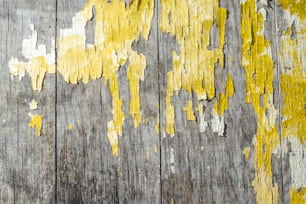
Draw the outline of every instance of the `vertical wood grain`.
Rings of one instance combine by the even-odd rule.
[[[10,74],[9,62],[14,58],[27,63],[28,58],[24,54],[23,41],[37,31],[38,39],[35,46],[46,45],[47,52],[56,51],[57,69],[59,65],[60,51],[66,44],[61,42],[64,29],[72,28],[73,17],[86,6],[89,0],[1,0],[0,6],[0,203],[199,203],[302,203],[306,192],[305,173],[305,142],[306,90],[304,49],[305,35],[305,17],[301,1],[279,0],[210,0],[203,6],[202,1],[180,0],[154,0],[154,13],[148,38],[141,36],[127,48],[129,55],[116,72],[122,106],[120,111],[114,112],[114,95],[110,78],[106,79],[103,74],[97,79],[84,80],[85,74],[78,70],[76,75],[84,77],[75,83],[67,80],[62,66],[55,74],[46,74],[41,91],[33,91],[30,73],[26,73],[22,80]],[[121,110],[125,118],[122,127],[122,135],[118,137],[118,155],[110,141],[108,124]],[[95,45],[96,13],[102,11],[92,6],[92,18],[87,21],[85,27],[86,46],[100,49]],[[179,15],[189,10],[210,20],[215,15],[211,29],[207,31],[209,22],[194,24],[190,15]],[[28,127],[32,115],[42,115],[43,119],[41,137],[37,136],[35,128]],[[130,67],[137,69],[138,58],[142,53],[146,61],[143,80],[134,72],[129,72]],[[131,79],[139,80],[139,90],[132,92],[139,94],[141,118],[137,123],[138,112],[136,96],[132,96]],[[139,7],[145,0],[102,0],[110,5],[124,2],[126,10],[137,1]],[[199,84],[197,74],[204,70],[211,75]],[[72,55],[70,66],[79,67],[78,55]],[[103,60],[113,59],[113,53],[107,52],[106,56],[92,55]],[[226,16],[224,38],[224,46],[222,42],[222,15]],[[29,104],[34,99],[38,104],[38,109],[30,110]],[[162,10],[175,5],[175,9],[163,16]],[[202,33],[190,34],[199,27],[203,23]],[[91,59],[88,51],[85,62],[98,62]],[[52,39],[56,39],[56,50],[52,50]],[[202,48],[191,59],[189,54]],[[69,46],[77,42],[77,38],[68,42]],[[229,78],[233,83],[230,95]],[[198,64],[198,69],[193,70],[191,65]],[[132,31],[134,25],[122,32]],[[199,97],[201,88],[206,93]],[[248,66],[250,60],[255,60],[252,66]],[[114,19],[114,24],[120,24],[118,19]],[[138,84],[133,80],[134,89]],[[204,43],[209,38],[209,46]],[[106,10],[115,14],[115,10]],[[197,59],[206,59],[199,63]],[[163,8],[166,2],[169,7]],[[134,104],[134,110],[129,104]]]
[[[147,62],[144,79],[140,84],[140,93],[142,117],[142,121],[138,128],[134,128],[134,122],[129,114],[130,92],[127,77],[127,65],[122,66],[117,72],[120,95],[123,102],[123,110],[125,114],[125,119],[122,136],[119,137],[119,157],[114,156],[107,135],[107,122],[112,119],[112,97],[110,93],[109,82],[104,85],[105,79],[92,80],[86,85],[80,82],[76,85],[72,85],[65,82],[60,74],[57,75],[58,79],[57,87],[58,91],[57,100],[58,110],[57,114],[58,148],[58,203],[158,203],[160,199],[159,173],[160,169],[159,150],[159,138],[155,130],[158,114],[158,72],[156,35],[157,31],[156,13],[151,25],[149,40],[141,39],[133,45],[133,49],[145,55]],[[85,0],[75,0],[70,2],[58,0],[58,29],[71,27],[71,18],[82,9],[86,2]],[[93,18],[86,28],[87,41],[91,43],[95,42],[92,35],[96,19]],[[71,124],[71,128],[67,127]]]
[[[31,82],[27,74],[21,81],[16,77],[11,77],[8,63],[12,57],[17,58],[21,61],[25,59],[21,52],[23,39],[27,39],[31,34],[31,23],[39,34],[37,44],[46,44],[49,52],[51,48],[51,39],[55,34],[55,1],[51,0],[29,1],[5,0],[0,2],[0,74],[0,121],[0,203],[54,203],[55,191],[54,183],[55,179],[55,167],[54,156],[55,150],[54,146],[55,130],[55,80],[54,76],[47,76],[44,82],[42,92],[32,91]],[[43,115],[43,124],[41,136],[37,138],[35,129],[29,127],[30,118],[29,113],[35,114]],[[30,110],[29,105],[32,99],[36,100],[38,104],[38,110]]]

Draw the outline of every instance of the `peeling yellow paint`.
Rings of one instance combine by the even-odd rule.
[[[157,135],[159,135],[159,131],[160,119],[160,114],[158,113],[156,122],[155,127],[155,131]]]
[[[108,123],[108,138],[113,146],[113,151],[117,156],[117,137],[122,135],[122,129],[125,117],[122,108],[122,101],[119,94],[119,84],[117,76],[118,69],[127,63],[127,78],[129,82],[130,94],[130,114],[134,120],[134,126],[138,127],[141,121],[141,116],[139,86],[139,80],[144,80],[144,71],[146,67],[146,60],[144,55],[132,49],[132,43],[138,41],[140,36],[146,40],[148,39],[154,10],[154,0],[133,0],[127,5],[121,0],[104,1],[98,0],[89,0],[81,11],[74,16],[72,20],[72,28],[66,29],[61,29],[61,35],[58,44],[58,55],[57,70],[63,77],[65,81],[74,84],[81,80],[85,84],[92,80],[103,77],[106,85],[108,81],[113,103],[113,120]],[[33,90],[41,90],[44,77],[46,73],[53,73],[55,62],[48,61],[45,52],[40,52],[35,56],[29,55],[28,62],[20,62],[13,58],[10,63],[11,73],[18,76],[23,74],[26,69],[31,77]],[[95,36],[94,45],[86,44],[85,25],[93,16],[93,6],[96,11],[94,16],[96,21],[94,31]],[[37,41],[37,33],[33,29],[33,36],[24,44],[33,44],[27,42]]]
[[[175,134],[174,127],[175,120],[174,109],[171,100],[172,96],[180,90],[186,91],[190,93],[193,91],[199,99],[211,99],[215,96],[214,77],[214,72],[215,64],[218,63],[222,68],[224,64],[223,50],[225,29],[226,15],[226,10],[219,7],[219,0],[209,0],[205,1],[197,0],[183,0],[179,1],[169,0],[161,0],[160,28],[162,32],[167,32],[176,37],[180,47],[179,54],[174,50],[172,54],[173,62],[173,69],[167,73],[166,113],[166,132],[172,136]],[[210,40],[210,32],[214,23],[219,29],[219,47],[214,49],[209,50]]]
[[[154,145],[154,153],[157,153],[158,151],[157,145],[155,143]]]
[[[290,26],[281,37],[280,57],[281,69],[281,88],[283,100],[282,115],[283,119],[281,124],[283,137],[294,136],[298,138],[302,144],[306,145],[306,105],[306,70],[305,66],[306,49],[303,45],[305,42],[306,25],[305,10],[302,18],[289,15],[288,19],[295,22],[296,34],[295,38],[291,39],[292,31]],[[290,5],[290,13],[294,14],[294,12],[300,6],[298,2],[289,4],[285,1],[281,1],[281,5]],[[300,13],[297,13],[299,17]]]
[[[234,87],[231,75],[228,75],[226,83],[225,92],[226,93],[223,93],[219,94],[219,100],[216,100],[214,104],[214,114],[223,115],[226,109],[227,111],[228,109],[228,99],[233,96],[234,92]]]
[[[306,148],[306,93],[306,71],[305,62],[306,52],[305,41],[306,27],[305,29],[306,22],[305,1],[298,1],[280,0],[279,3],[284,9],[284,13],[286,21],[289,24],[287,30],[284,31],[281,36],[281,44],[279,50],[281,72],[280,81],[280,86],[282,95],[283,103],[281,110],[282,118],[281,124],[282,138],[284,140],[289,139],[293,141],[292,137],[297,138],[302,147]],[[303,162],[302,154],[304,148],[291,150],[290,153],[295,151],[300,152],[290,156],[290,165],[292,178],[290,190],[290,203],[295,204],[306,203],[306,191],[305,180],[301,180],[306,173],[305,170],[300,162]],[[291,144],[293,148],[298,148],[298,145]],[[294,24],[295,32],[292,29],[292,24]]]
[[[193,109],[192,105],[193,107],[193,105],[191,100],[190,99],[187,103],[187,105],[188,106],[184,107],[184,111],[186,112],[187,120],[195,121],[195,117]]]
[[[37,129],[36,130],[36,134],[37,136],[41,136],[42,124],[42,119],[43,119],[42,115],[33,115],[31,118],[30,122],[29,123],[29,127]]]
[[[306,187],[304,187],[302,188],[297,189],[291,188],[290,189],[290,193],[289,191],[290,197],[290,204],[305,204],[306,202]]]
[[[247,0],[241,4],[241,29],[240,33],[242,38],[242,64],[245,70],[246,78],[246,103],[252,104],[257,115],[258,121],[254,147],[255,151],[254,155],[255,177],[252,183],[256,194],[257,203],[278,203],[278,188],[277,184],[273,184],[272,177],[272,151],[279,142],[279,137],[276,130],[275,118],[272,117],[268,129],[266,125],[267,121],[267,113],[270,109],[274,110],[273,101],[273,84],[272,84],[274,75],[273,70],[273,62],[270,56],[270,52],[271,46],[269,41],[264,38],[264,17],[261,12],[257,13],[256,0]],[[261,105],[260,101],[261,96],[263,100]]]
[[[250,159],[249,158],[250,151],[250,147],[245,147],[243,151],[243,155],[244,154],[246,160]]]

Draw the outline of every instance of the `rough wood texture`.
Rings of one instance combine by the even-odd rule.
[[[226,8],[228,12],[226,27],[227,32],[224,49],[225,57],[225,68],[216,69],[215,74],[216,93],[223,92],[216,87],[225,87],[222,84],[228,73],[232,75],[235,87],[235,95],[229,101],[229,111],[225,115],[225,128],[224,137],[221,137],[214,133],[210,122],[212,117],[211,112],[215,99],[208,101],[198,101],[194,94],[189,94],[185,91],[179,91],[178,95],[172,98],[175,108],[175,129],[176,133],[174,137],[162,137],[161,147],[162,157],[162,201],[170,204],[172,199],[176,203],[246,203],[254,203],[255,199],[251,184],[254,170],[252,157],[247,162],[242,155],[243,148],[251,144],[253,136],[256,132],[256,118],[252,106],[244,103],[245,95],[245,80],[244,82],[245,74],[243,68],[240,64],[240,58],[234,56],[241,56],[239,44],[234,42],[240,42],[240,5],[239,1],[221,1],[220,5]],[[179,49],[178,44],[173,37],[161,33],[160,44],[160,59],[162,72],[166,73],[172,69],[172,50]],[[183,108],[189,99],[194,102],[194,111],[196,114],[197,121],[188,121],[184,113]],[[204,133],[200,133],[201,119],[199,114],[203,114],[206,121],[210,123]],[[201,103],[205,108],[202,113],[195,110]],[[162,83],[165,88],[167,86],[164,78]],[[164,119],[165,117],[165,109],[161,110]],[[230,57],[233,57],[233,62],[230,61]],[[166,107],[163,103],[161,107]]]
[[[156,121],[158,117],[158,83],[157,46],[156,42],[157,32],[157,19],[155,14],[148,42],[142,39],[133,45],[133,49],[147,56],[147,67],[145,71],[145,81],[140,81],[140,90],[142,118],[148,122],[140,125],[135,130],[133,120],[129,115],[130,92],[127,77],[127,65],[121,67],[117,72],[120,96],[124,102],[122,108],[126,117],[122,135],[119,139],[119,158],[113,155],[111,147],[107,137],[107,121],[112,120],[112,98],[110,92],[109,82],[104,86],[105,79],[91,81],[87,84],[70,85],[63,81],[62,75],[58,75],[58,109],[57,113],[58,147],[58,202],[65,203],[158,203],[160,199],[159,175],[160,171],[159,148],[159,138],[155,130]],[[84,7],[86,0],[75,0],[72,2],[58,1],[58,23],[61,28],[71,28],[71,18]],[[92,27],[88,26],[87,33],[93,32],[88,29],[94,29],[94,24]],[[93,18],[90,23],[95,24],[97,19]],[[72,130],[67,129],[69,124],[73,126]],[[93,42],[90,37],[86,40]],[[154,145],[157,149],[154,152]]]
[[[306,133],[305,28],[305,1],[281,0],[154,0],[38,0],[1,0],[0,8],[0,203],[223,203],[306,203]]]
[[[51,48],[51,37],[54,37],[55,31],[55,1],[44,0],[42,1],[25,1],[5,0],[0,2],[0,22],[1,26],[0,43],[0,81],[1,85],[0,94],[0,121],[1,119],[0,131],[0,203],[55,203],[55,142],[55,76],[48,76],[44,81],[44,88],[42,92],[38,93],[32,91],[30,78],[26,75],[21,82],[17,77],[11,78],[8,63],[12,57],[22,59],[21,48],[22,50],[22,41],[32,35],[30,25],[34,24],[38,34],[38,44],[44,44]],[[36,132],[28,126],[31,118],[28,114],[31,112],[33,114],[41,114],[44,118],[44,124],[41,137],[36,137]],[[30,110],[29,105],[32,99],[36,100],[38,104],[38,110]]]

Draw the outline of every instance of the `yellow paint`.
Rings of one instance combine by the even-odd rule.
[[[27,71],[31,78],[32,86],[33,90],[36,91],[40,91],[42,88],[43,80],[45,76],[46,73],[54,73],[55,68],[54,64],[49,64],[44,56],[38,56],[33,58],[28,62],[20,62],[16,59],[14,59],[9,62],[9,66],[14,68],[15,69],[11,69],[11,74],[17,76],[24,74],[26,70]]]
[[[230,66],[231,69],[233,66],[233,57],[231,55],[229,58]]]
[[[154,0],[133,0],[127,6],[123,0],[102,1],[100,0],[89,0],[82,10],[73,17],[73,27],[70,29],[61,29],[61,37],[58,42],[58,55],[57,70],[63,77],[65,81],[70,83],[75,84],[81,81],[86,84],[90,80],[94,80],[103,77],[105,84],[109,83],[109,87],[112,98],[113,114],[113,120],[108,123],[108,137],[113,147],[113,154],[118,155],[117,151],[118,147],[117,137],[122,135],[122,129],[125,117],[122,108],[122,101],[119,94],[119,84],[117,76],[117,70],[125,64],[128,64],[127,73],[127,78],[129,82],[130,94],[130,114],[134,120],[134,126],[138,127],[141,121],[141,116],[139,86],[139,80],[144,80],[144,71],[146,67],[146,60],[144,55],[132,49],[132,43],[138,41],[140,36],[146,40],[148,39],[154,10]],[[54,71],[54,64],[48,64],[45,56],[38,56],[26,62],[11,61],[13,73],[11,74],[17,75],[27,69],[32,79],[32,84],[33,90],[41,90],[43,79],[46,73]],[[96,21],[94,31],[95,36],[94,45],[85,44],[86,39],[85,32],[86,22],[92,18],[93,15],[92,10],[94,5],[95,9],[95,19]]]
[[[291,14],[295,14],[299,16],[301,19],[305,19],[306,17],[305,7],[306,3],[305,0],[278,0],[279,4],[285,9],[290,11]]]
[[[228,109],[228,101],[229,97],[232,97],[234,93],[234,87],[231,75],[228,75],[226,83],[225,92],[226,93],[223,93],[219,94],[219,98],[218,102],[217,99],[214,104],[214,114],[223,115],[226,109],[227,111]]]
[[[144,70],[146,66],[146,60],[144,55],[138,53],[131,48],[133,42],[138,40],[140,35],[146,40],[148,38],[151,20],[153,16],[154,3],[153,0],[142,1],[138,0],[133,1],[126,7],[124,1],[118,0],[113,0],[110,4],[106,1],[90,0],[79,14],[84,17],[84,23],[92,17],[92,6],[96,7],[95,46],[84,48],[85,36],[70,36],[62,38],[59,47],[59,60],[58,71],[64,76],[65,80],[75,84],[79,79],[86,83],[91,79],[95,79],[103,77],[106,83],[108,80],[113,103],[113,120],[108,130],[108,138],[112,138],[110,143],[114,145],[113,152],[117,156],[118,143],[116,138],[122,135],[122,128],[125,117],[122,108],[122,101],[119,94],[119,84],[116,71],[128,61],[127,77],[129,82],[130,92],[130,113],[134,120],[134,126],[137,127],[140,123],[141,119],[139,85],[139,80],[144,80]]]
[[[211,99],[215,96],[214,77],[214,67],[217,61],[222,68],[224,64],[223,50],[225,29],[226,15],[226,10],[223,8],[219,8],[219,0],[183,0],[179,1],[171,0],[161,0],[160,27],[161,31],[169,33],[176,38],[180,46],[180,53],[173,51],[172,55],[173,61],[173,69],[167,73],[166,117],[166,132],[172,136],[175,134],[174,129],[175,117],[174,112],[174,108],[171,101],[172,96],[180,90],[186,91],[190,93],[193,91],[198,97],[198,99]],[[212,50],[208,49],[210,42],[210,32],[214,21],[219,29],[219,47]]]
[[[282,115],[283,119],[281,124],[282,130],[282,134],[283,138],[290,136],[294,136],[298,138],[302,144],[306,145],[306,106],[305,108],[306,100],[306,69],[303,65],[303,60],[305,60],[306,54],[306,48],[302,45],[306,43],[305,42],[306,25],[305,10],[304,12],[303,19],[299,18],[295,19],[296,35],[296,39],[291,39],[292,32],[290,27],[285,31],[281,37],[281,45],[280,49],[281,63],[281,88],[283,100]],[[292,3],[290,8],[294,8],[299,7],[299,3],[298,2]],[[286,2],[281,0],[282,4],[289,5],[284,3]],[[297,15],[301,15],[298,12]],[[293,11],[290,9],[291,13]]]
[[[306,187],[302,187],[298,189],[290,188],[290,193],[289,191],[290,197],[290,204],[306,204]]]
[[[33,91],[34,90],[40,91],[42,88],[43,80],[46,73],[55,73],[55,63],[54,65],[55,57],[54,41],[52,38],[51,41],[52,46],[51,53],[46,54],[46,45],[37,44],[38,39],[38,35],[34,28],[34,24],[31,24],[31,34],[28,38],[23,40],[22,45],[22,53],[24,57],[28,61],[24,62],[20,62],[17,58],[13,58],[9,61],[10,73],[15,76],[19,76],[20,80],[25,74],[26,71],[31,78]]]
[[[150,151],[147,151],[146,154],[146,160],[149,160],[150,158]]]
[[[283,120],[281,125],[282,129],[282,136],[285,137],[292,135],[299,138],[300,142],[305,145],[306,145],[306,112],[305,106],[306,102],[306,82],[305,71],[301,71],[301,64],[296,63],[294,64],[300,67],[293,67],[292,74],[281,74],[281,87],[284,104],[282,111]],[[292,47],[287,47],[286,49],[294,48]]]
[[[157,119],[155,126],[155,131],[157,135],[159,135],[159,131],[160,119],[159,118],[160,116],[158,112]]]
[[[43,119],[42,115],[33,115],[31,118],[30,122],[29,123],[29,127],[37,129],[36,130],[36,134],[37,136],[41,136],[42,124],[42,117]]]
[[[254,141],[255,141],[254,148],[255,150],[254,155],[255,177],[252,183],[256,194],[257,203],[278,203],[278,188],[277,184],[273,184],[272,177],[272,151],[279,142],[279,137],[276,130],[276,122],[272,116],[269,127],[266,125],[268,118],[266,114],[269,110],[275,110],[273,103],[273,66],[273,62],[270,56],[270,52],[271,46],[269,41],[265,39],[263,31],[264,27],[264,17],[259,11],[257,14],[256,0],[248,0],[241,4],[241,29],[240,33],[242,38],[242,64],[245,70],[246,78],[246,95],[245,102],[253,105],[256,114],[258,119],[257,130]],[[260,104],[260,97],[263,97],[263,105]]]
[[[186,112],[187,120],[195,121],[195,117],[192,105],[192,101],[190,99],[187,103],[187,105],[188,106],[184,107],[184,111]]]
[[[158,151],[157,145],[155,143],[154,145],[154,153],[157,153]]]
[[[38,105],[36,101],[35,100],[34,98],[29,104],[30,111],[31,110],[36,110],[37,109],[37,105]]]
[[[73,128],[73,126],[70,122],[67,127],[69,129],[67,130],[72,130]]]
[[[250,147],[245,147],[243,151],[243,155],[244,154],[246,160],[250,159],[249,158],[250,151]]]
[[[287,30],[284,31],[281,37],[281,43],[279,52],[280,58],[281,75],[280,78],[281,82],[280,85],[283,101],[283,105],[281,110],[282,118],[281,124],[282,136],[284,140],[289,137],[296,137],[305,148],[306,146],[306,105],[306,75],[305,60],[306,54],[305,39],[306,27],[305,29],[306,22],[305,1],[298,1],[280,0],[279,3],[289,14],[286,19],[289,24]],[[306,203],[306,186],[296,186],[294,182],[290,188],[290,204],[299,204]],[[295,38],[291,39],[292,32],[290,24],[294,21],[295,27]],[[295,173],[293,168],[291,173]]]

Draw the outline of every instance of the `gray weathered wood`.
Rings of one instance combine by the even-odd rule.
[[[54,203],[55,195],[55,163],[54,159],[55,119],[55,80],[54,76],[47,76],[44,82],[42,92],[32,91],[30,76],[26,75],[21,82],[15,77],[11,79],[8,61],[13,57],[18,58],[21,62],[24,58],[21,53],[23,39],[29,38],[31,34],[30,25],[33,24],[38,33],[38,44],[46,44],[49,51],[51,48],[51,37],[54,38],[55,30],[55,1],[44,0],[36,1],[5,0],[0,2],[0,82],[1,86],[0,93],[0,180],[0,203]],[[29,112],[33,114],[40,114],[44,117],[43,121],[42,136],[37,138],[35,130],[30,128],[28,125],[30,121]],[[30,111],[29,104],[33,98],[38,102],[38,109]]]

